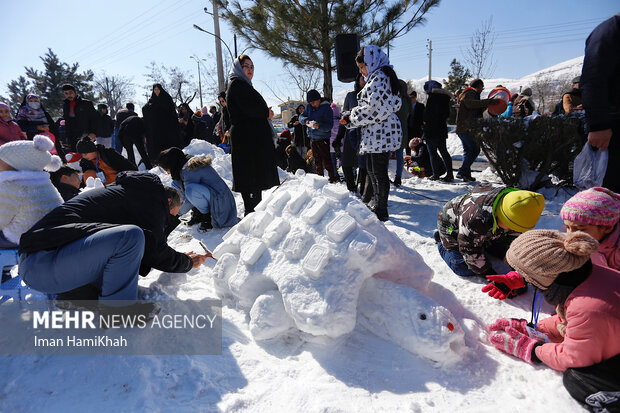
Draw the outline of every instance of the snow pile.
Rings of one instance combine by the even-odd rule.
[[[306,333],[336,337],[349,333],[355,327],[359,294],[367,280],[374,275],[421,290],[426,288],[433,274],[420,255],[410,249],[378,220],[359,199],[351,195],[343,185],[328,184],[327,178],[299,173],[265,196],[254,213],[247,216],[224,236],[224,241],[212,253],[219,260],[213,272],[216,291],[223,297],[231,295],[242,309],[250,309],[250,329],[255,339],[266,339],[278,336],[293,326]]]

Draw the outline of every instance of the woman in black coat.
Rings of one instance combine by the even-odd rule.
[[[252,60],[246,55],[241,55],[234,62],[229,75],[230,82],[227,89],[226,102],[231,124],[230,134],[233,175],[233,191],[240,192],[243,197],[246,215],[254,211],[254,207],[261,201],[261,191],[279,184],[279,180],[275,158],[275,151],[269,119],[273,118],[273,112],[262,97],[253,87],[251,82],[254,74],[254,68]]]
[[[148,154],[151,160],[156,160],[162,150],[172,147],[184,147],[183,143],[180,138],[180,130],[175,105],[172,98],[163,88],[161,84],[154,84],[151,97],[147,103],[142,109],[144,121],[146,127],[147,145]]]

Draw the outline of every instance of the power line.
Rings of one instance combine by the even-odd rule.
[[[134,49],[137,50],[144,47],[144,39],[138,39],[131,43],[118,45],[119,47],[92,59],[89,65],[92,66],[96,65],[110,58],[116,57],[118,54],[127,55],[126,52],[133,53]],[[173,27],[184,27],[180,24],[184,22],[196,12],[192,11],[188,15],[184,16],[161,28],[159,28],[154,32],[148,33],[146,35],[150,42],[153,42],[154,40],[167,35],[167,30]],[[89,59],[83,59],[88,62]]]
[[[122,31],[119,29],[116,34],[112,34],[108,36],[103,36],[99,41],[92,45],[89,45],[87,53],[77,54],[80,56],[80,60],[87,60],[99,56],[119,44],[121,44],[126,40],[132,38],[134,35],[152,24],[151,20],[154,16],[146,16],[144,20],[134,25],[128,30]],[[143,16],[147,13],[154,12],[157,17],[158,16],[173,8],[177,8],[186,4],[192,0],[185,0],[185,2],[180,4],[175,4],[169,5],[163,9],[158,11],[154,7],[139,16]],[[121,28],[127,26],[137,19],[137,17],[124,24]],[[100,47],[95,46],[100,43],[102,43]],[[161,1],[158,5],[162,3]]]
[[[127,22],[122,24],[112,31],[106,35],[103,35],[93,42],[69,56],[68,59],[70,60],[75,57],[79,57],[84,52],[90,52],[93,48],[97,48],[98,45],[104,45],[108,42],[113,41],[114,37],[118,35],[117,33],[141,17],[156,10],[157,7],[166,2],[166,0],[162,0],[156,5],[148,9],[144,12],[133,18]],[[124,33],[120,34],[123,35]]]

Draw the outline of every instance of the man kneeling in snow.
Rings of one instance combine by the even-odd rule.
[[[45,293],[63,293],[89,284],[97,288],[99,300],[137,300],[138,274],[146,276],[152,268],[167,272],[183,273],[202,264],[208,256],[192,253],[179,253],[167,245],[167,236],[171,230],[165,227],[171,215],[176,216],[181,204],[180,194],[174,189],[163,185],[158,177],[150,173],[132,172],[122,172],[117,175],[115,184],[82,193],[54,209],[21,236],[19,247],[20,260],[19,273],[26,284],[32,288]],[[72,299],[90,299],[77,296]]]

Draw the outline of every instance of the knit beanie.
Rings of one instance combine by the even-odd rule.
[[[316,100],[320,100],[321,97],[319,92],[317,90],[313,89],[307,92],[307,102],[310,103]]]
[[[10,108],[9,104],[2,102],[0,102],[0,108],[3,108],[9,111],[10,113]]]
[[[568,200],[563,206],[560,212],[561,220],[567,220],[590,225],[613,226],[620,220],[620,194],[617,194],[610,190],[602,187],[594,187],[578,193]]]
[[[579,231],[571,233],[562,233],[556,230],[533,230],[522,234],[513,242],[506,254],[506,259],[509,265],[513,268],[530,283],[543,290],[547,289],[560,273],[568,272],[581,267],[590,259],[590,255],[598,250],[598,242],[588,234]]]
[[[54,148],[54,143],[47,136],[41,135],[35,135],[32,141],[28,140],[19,140],[6,143],[0,146],[0,159],[19,171],[56,171],[61,167],[62,163],[61,159],[55,155],[51,155],[49,151]]]
[[[95,143],[88,137],[84,137],[77,142],[76,146],[76,150],[79,154],[83,154],[95,152],[97,151]]]
[[[534,228],[544,208],[545,203],[544,198],[541,194],[534,192],[523,190],[515,190],[507,193],[501,198],[496,207],[495,211],[496,217],[500,219],[502,223],[512,230],[519,232],[524,232]]]

